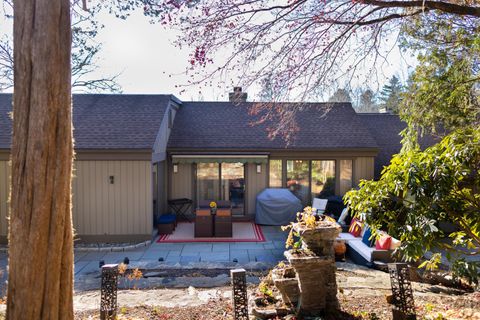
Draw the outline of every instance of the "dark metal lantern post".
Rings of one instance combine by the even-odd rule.
[[[391,283],[393,298],[393,307],[392,311],[394,320],[416,320],[415,308],[413,294],[409,274],[409,269],[407,264],[403,263],[393,263],[388,265]]]
[[[119,271],[118,268],[118,264],[107,264],[102,266],[101,289],[100,316],[100,320],[114,319],[116,318],[117,308],[117,300],[118,278]]]
[[[231,272],[232,291],[233,306],[234,316],[234,320],[248,320],[248,298],[247,294],[246,271],[243,269],[232,269]]]

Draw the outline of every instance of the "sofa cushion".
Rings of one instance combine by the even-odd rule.
[[[361,241],[350,241],[349,240],[348,245],[351,249],[355,251],[366,260],[368,261],[366,262],[371,262],[372,253],[375,249],[366,245]]]
[[[348,208],[344,208],[339,217],[338,222],[340,224],[344,223],[348,215]]]
[[[394,250],[400,247],[401,243],[401,241],[396,239],[392,237],[391,244],[390,243],[390,248],[388,249],[393,250]]]
[[[361,241],[361,239],[352,235],[352,234],[347,232],[343,232],[341,233],[340,233],[336,240],[342,240],[346,241],[346,242],[355,240],[356,241]]]

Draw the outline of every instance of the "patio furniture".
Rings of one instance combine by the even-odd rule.
[[[325,211],[328,201],[327,199],[314,198],[313,200],[312,207],[316,209],[318,214],[323,214]]]
[[[164,214],[166,215],[162,215],[157,218],[157,226],[158,234],[171,234],[174,230],[177,224],[176,219],[176,215],[172,214]]]
[[[232,227],[232,212],[231,208],[218,208],[214,219],[214,236],[217,237],[232,237],[233,228]]]
[[[180,198],[178,199],[174,199],[168,200],[168,205],[174,212],[177,216],[181,216],[187,220],[188,221],[190,221],[190,218],[186,215],[190,208],[191,208],[193,201],[190,199],[184,198]]]
[[[213,235],[213,217],[212,217],[210,209],[196,209],[194,233],[195,237],[212,237]]]

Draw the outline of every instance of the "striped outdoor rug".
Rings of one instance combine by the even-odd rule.
[[[182,222],[177,224],[177,226],[173,233],[168,235],[160,235],[157,241],[159,243],[167,243],[190,242],[264,242],[265,240],[261,227],[251,222],[233,222],[233,235],[231,238],[215,237],[210,237],[194,238],[194,223]]]

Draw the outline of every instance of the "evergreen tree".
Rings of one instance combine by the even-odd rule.
[[[340,88],[335,91],[335,93],[329,98],[328,102],[352,102],[352,98],[351,98],[349,90],[348,90],[344,88]]]
[[[357,112],[378,112],[379,110],[376,100],[375,93],[370,89],[365,89],[367,90],[361,92],[359,100],[359,106],[358,104]]]
[[[388,112],[392,112],[396,114],[398,113],[398,109],[401,102],[401,95],[403,91],[403,86],[398,77],[394,75],[390,80],[388,84],[384,85],[384,86],[380,94],[380,99],[382,102],[381,106]]]

